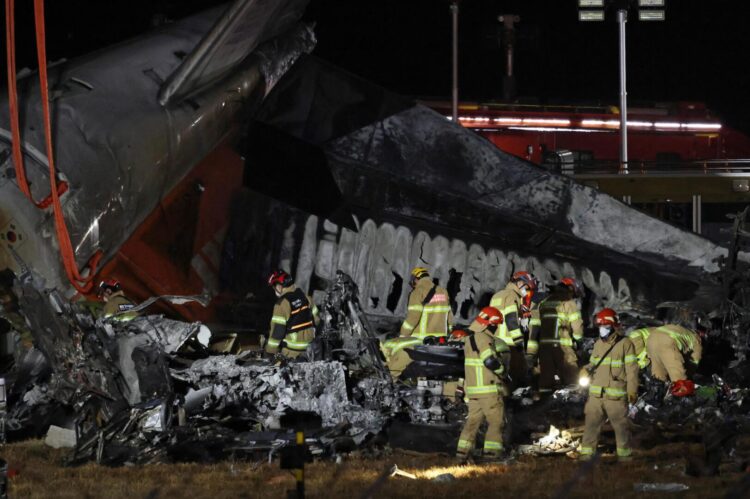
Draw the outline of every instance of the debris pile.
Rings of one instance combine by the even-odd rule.
[[[564,454],[576,450],[580,443],[580,439],[574,439],[572,435],[569,431],[561,430],[554,426],[550,426],[549,433],[534,441],[532,445],[525,445],[519,446],[519,452],[523,454],[545,455],[560,454]]]

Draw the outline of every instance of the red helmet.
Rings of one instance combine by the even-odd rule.
[[[521,281],[527,285],[531,291],[535,291],[538,287],[538,281],[533,274],[526,271],[517,271],[511,276],[511,281],[515,282],[517,281]]]
[[[674,382],[671,388],[671,394],[676,397],[681,397],[693,395],[695,391],[695,385],[693,381],[689,380],[679,380]]]
[[[564,285],[573,291],[576,296],[580,297],[584,297],[584,290],[582,284],[574,278],[567,277],[560,280],[560,284]]]
[[[600,326],[609,326],[618,327],[620,324],[619,316],[613,309],[609,308],[604,308],[596,314],[594,319],[595,325]]]
[[[493,307],[486,307],[481,310],[476,319],[477,322],[485,326],[495,326],[499,325],[503,323],[503,317],[500,311]]]
[[[103,294],[104,292],[108,290],[114,293],[121,290],[121,285],[119,281],[115,279],[106,279],[101,281],[99,285],[99,295]]]
[[[468,334],[466,330],[462,329],[455,329],[451,331],[450,335],[452,340],[458,340],[467,336],[468,336]]]
[[[286,287],[291,286],[294,282],[293,278],[286,272],[280,269],[277,269],[272,272],[268,278],[268,285],[272,287],[278,284],[282,285],[282,287]]]

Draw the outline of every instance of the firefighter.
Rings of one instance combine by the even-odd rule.
[[[674,396],[688,396],[694,393],[694,384],[689,380],[688,370],[694,370],[700,362],[702,354],[701,334],[689,328],[693,327],[691,319],[686,317],[678,323],[670,324],[651,329],[646,345],[648,356],[651,362],[651,372],[654,377],[659,380],[672,383],[671,389]],[[689,315],[688,311],[682,315]]]
[[[649,366],[650,362],[647,352],[646,345],[651,332],[654,328],[640,328],[627,333],[627,336],[634,345],[638,361],[639,368],[644,370]]]
[[[416,267],[411,272],[410,285],[413,289],[409,296],[408,303],[407,315],[401,326],[399,337],[388,340],[383,343],[383,352],[386,358],[387,364],[394,378],[399,376],[410,363],[411,359],[405,349],[417,345],[422,345],[426,337],[443,337],[447,336],[452,326],[453,318],[448,292],[433,282],[427,269],[422,267]]]
[[[0,283],[0,321],[6,323],[7,332],[11,334],[14,346],[13,354],[16,362],[33,346],[33,337],[24,317],[20,313],[16,297],[10,289],[10,283],[7,287]]]
[[[275,354],[279,352],[288,357],[295,358],[304,353],[315,336],[315,327],[318,323],[318,309],[309,296],[295,286],[293,278],[286,272],[282,270],[274,270],[268,278],[268,285],[273,289],[277,299],[273,311],[270,327],[270,334],[265,346],[266,353]]]
[[[556,374],[565,385],[575,384],[578,371],[575,345],[583,338],[583,324],[579,307],[576,301],[576,297],[582,297],[583,289],[579,282],[571,278],[563,278],[550,295],[539,304],[541,323],[539,330],[539,357],[540,377],[539,382],[540,392],[551,391],[554,387]]]
[[[514,386],[522,386],[526,380],[528,368],[524,350],[524,341],[523,322],[528,323],[531,311],[530,306],[530,299],[536,289],[536,280],[533,275],[525,271],[519,271],[514,273],[504,289],[493,295],[490,302],[490,306],[496,308],[502,313],[504,320],[502,324],[497,327],[497,335],[506,342],[510,349],[510,377]]]
[[[105,303],[102,312],[102,318],[114,318],[115,320],[126,321],[131,320],[139,315],[137,312],[124,313],[134,308],[135,304],[125,296],[120,283],[115,279],[109,279],[102,281],[99,285],[99,296]]]
[[[468,417],[458,441],[457,458],[462,462],[470,461],[475,442],[475,438],[481,424],[486,419],[488,426],[484,441],[483,454],[485,458],[500,458],[504,453],[502,436],[504,425],[504,405],[503,396],[507,394],[507,388],[504,378],[509,362],[510,354],[508,344],[496,335],[496,330],[503,322],[502,314],[494,307],[485,307],[469,327],[469,334],[463,339],[465,356],[464,389],[465,396],[468,400]]]
[[[616,312],[608,307],[596,314],[594,323],[598,326],[600,338],[596,341],[588,365],[581,370],[580,384],[588,387],[588,398],[585,408],[585,428],[579,452],[579,459],[590,459],[595,452],[602,426],[608,418],[615,432],[618,460],[629,460],[632,454],[630,429],[627,417],[628,403],[636,403],[638,388],[638,368],[635,349],[631,340],[619,334],[620,322]]]

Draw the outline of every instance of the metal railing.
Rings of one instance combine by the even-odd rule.
[[[639,175],[664,175],[668,176],[691,175],[723,175],[727,174],[738,175],[750,175],[750,159],[708,159],[706,160],[674,161],[650,161],[632,160],[627,163],[627,168],[623,168],[623,164],[619,161],[615,160],[604,161],[600,160],[565,162],[547,162],[542,166],[551,167],[564,174],[573,175],[617,175],[625,173]]]

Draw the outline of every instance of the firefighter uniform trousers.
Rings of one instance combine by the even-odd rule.
[[[658,328],[652,328],[647,341],[648,356],[651,361],[651,370],[654,377],[663,381],[675,381],[688,379],[688,374],[685,365],[688,356],[696,367],[700,360],[702,351],[700,338],[697,334],[681,326],[669,324]]]
[[[577,356],[574,350],[570,347],[543,343],[539,349],[539,356],[540,374],[539,383],[540,389],[550,389],[554,387],[555,383],[555,374],[559,377],[563,385],[576,384],[578,376]]]
[[[475,445],[476,436],[484,419],[489,424],[485,437],[483,451],[485,455],[499,455],[503,450],[502,436],[504,428],[505,414],[503,397],[499,393],[492,396],[468,399],[468,417],[460,436],[457,451],[458,456],[465,456],[471,453]]]
[[[603,424],[608,418],[615,432],[617,451],[618,458],[626,458],[632,455],[631,436],[627,415],[628,407],[625,398],[617,400],[609,400],[603,397],[596,397],[590,395],[585,406],[585,427],[581,445],[580,455],[584,459],[593,455],[596,449]]]
[[[458,441],[457,452],[458,457],[467,457],[475,447],[476,436],[483,421],[487,420],[488,426],[483,448],[484,454],[488,456],[498,456],[503,452],[504,406],[503,396],[506,390],[499,376],[503,374],[507,368],[509,357],[509,349],[506,343],[495,336],[481,325],[474,321],[468,329],[475,334],[464,339],[465,363],[465,380],[464,388],[468,402],[468,417]],[[502,366],[493,372],[483,363],[490,357],[496,357]]]
[[[580,341],[583,336],[583,324],[580,312],[575,301],[565,296],[560,297],[553,295],[543,301],[540,306],[541,325],[539,331],[539,359],[540,373],[539,384],[540,390],[550,390],[554,388],[556,374],[560,379],[564,385],[576,384],[578,375],[577,356],[573,347],[575,341]]]

